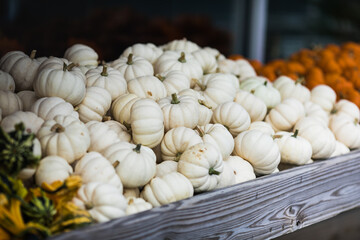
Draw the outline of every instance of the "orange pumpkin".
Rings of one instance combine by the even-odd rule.
[[[321,69],[317,67],[313,67],[315,68],[310,69],[306,75],[305,80],[305,86],[309,88],[310,90],[316,86],[321,84],[325,84],[324,75]]]

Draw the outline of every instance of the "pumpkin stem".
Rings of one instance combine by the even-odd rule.
[[[266,80],[264,83],[264,86],[267,86],[268,82]]]
[[[196,125],[195,130],[199,133],[200,137],[203,137],[205,134],[203,130],[198,126],[197,127]]]
[[[156,74],[155,77],[157,77],[162,83],[166,78],[160,74]]]
[[[140,153],[141,145],[142,144],[137,144],[135,148],[132,150],[135,151],[136,153]]]
[[[249,92],[252,94],[256,93],[255,92],[255,89],[253,89]]]
[[[178,94],[174,93],[172,94],[171,95],[172,99],[171,104],[179,104],[180,102],[178,99],[177,95]]]
[[[129,132],[131,129],[131,124],[128,123],[124,121],[123,124],[127,129]]]
[[[116,161],[111,165],[115,168],[121,163],[118,161],[118,160]]]
[[[86,205],[85,206],[86,210],[89,210],[93,208],[94,207],[92,203],[88,202],[84,204]]]
[[[299,130],[297,128],[294,133],[291,137],[292,137],[296,138],[298,135]]]
[[[131,52],[128,57],[127,65],[128,63],[128,65],[132,65],[133,63],[133,55]]]
[[[57,123],[53,125],[50,130],[53,132],[55,131],[57,133],[61,133],[65,131],[65,128],[61,125],[58,123]]]
[[[30,56],[31,59],[34,59],[36,55],[37,50],[32,50]]]
[[[217,67],[215,73],[220,73],[220,69],[221,68]]]
[[[212,166],[209,170],[209,175],[218,175],[221,173],[218,171],[216,171]]]
[[[111,120],[111,116],[103,116],[102,121],[103,122],[110,121]]]
[[[206,89],[206,85],[201,84],[199,81],[199,80],[196,79],[195,82],[195,84],[199,86],[201,90],[201,91],[205,91]]]
[[[331,110],[330,114],[335,114],[339,111],[335,108]]]
[[[105,65],[103,65],[103,69],[101,73],[101,76],[108,76],[107,70],[107,66]]]
[[[178,57],[178,61],[182,63],[186,63],[185,53],[183,52],[181,52],[181,55],[179,59]]]
[[[305,78],[303,77],[298,78],[295,82],[295,84],[304,84],[305,82]]]
[[[355,118],[354,123],[356,126],[359,122],[359,119],[357,118]]]
[[[212,107],[207,105],[204,100],[200,100],[199,98],[198,102],[199,104],[204,106],[208,108],[208,109],[212,109]]]
[[[284,136],[282,135],[276,135],[276,134],[272,136],[273,139],[282,138]]]
[[[68,65],[65,63],[63,65],[63,71],[69,71],[75,66],[77,65],[74,63],[72,63]]]
[[[177,161],[179,161],[182,154],[183,153],[180,152],[176,153],[175,158],[174,160]]]

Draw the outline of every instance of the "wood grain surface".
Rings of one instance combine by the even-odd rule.
[[[360,206],[360,151],[355,151],[342,156],[282,171],[276,174],[261,177],[251,181],[218,190],[200,194],[190,198],[144,212],[110,221],[102,224],[95,224],[89,227],[54,236],[50,239],[57,240],[84,239],[88,240],[133,239],[269,239],[286,234],[332,217],[340,213]]]

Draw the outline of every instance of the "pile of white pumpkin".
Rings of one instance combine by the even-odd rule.
[[[73,202],[89,211],[94,219],[101,222],[152,208],[190,197],[194,194],[228,186],[253,179],[257,176],[278,172],[279,162],[299,165],[311,163],[313,159],[324,159],[346,153],[360,147],[359,110],[356,105],[346,100],[336,101],[336,93],[329,87],[321,84],[310,91],[300,84],[284,76],[271,83],[265,78],[258,76],[246,60],[228,60],[216,50],[208,47],[202,48],[192,42],[182,38],[161,46],[150,44],[136,44],[128,48],[114,61],[99,65],[98,54],[88,46],[76,44],[66,50],[64,57],[35,58],[35,51],[29,56],[19,51],[8,52],[0,59],[0,107],[1,127],[7,131],[14,130],[14,123],[23,122],[28,132],[36,133],[35,151],[43,155],[38,168],[21,171],[21,179],[34,179],[37,185],[65,179],[72,174],[82,176],[83,185]]]

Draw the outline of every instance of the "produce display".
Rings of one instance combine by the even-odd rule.
[[[222,188],[278,172],[280,164],[302,165],[344,154],[360,147],[359,103],[349,95],[358,86],[348,76],[350,69],[354,75],[360,46],[349,42],[340,47],[332,45],[320,50],[304,50],[293,55],[289,61],[278,60],[262,66],[257,62],[237,57],[227,58],[215,49],[198,45],[185,39],[179,39],[160,46],[138,43],[129,47],[113,61],[100,61],[96,52],[87,45],[76,44],[67,49],[63,57],[35,57],[36,50],[29,56],[22,52],[16,51],[5,54],[0,61],[0,239],[43,238],[73,229],[133,214],[191,197],[195,194]],[[343,79],[351,88],[336,87],[329,79]]]

